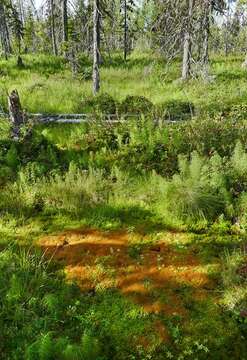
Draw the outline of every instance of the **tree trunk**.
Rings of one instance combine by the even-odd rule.
[[[124,0],[124,60],[127,61],[127,52],[128,48],[127,39],[127,34],[128,30],[127,25],[128,27],[127,20],[127,0]]]
[[[7,59],[9,55],[11,52],[11,47],[10,43],[8,26],[7,24],[5,10],[4,6],[2,2],[0,2],[0,33],[1,43],[5,58]]]
[[[11,135],[13,139],[18,141],[20,137],[20,129],[21,127],[24,123],[24,114],[22,110],[19,95],[17,91],[18,90],[13,90],[9,96],[8,95],[8,100],[9,114],[11,125]]]
[[[94,0],[93,22],[93,92],[95,96],[99,91],[100,89],[100,81],[99,66],[100,58],[99,54],[100,42],[100,17],[99,4],[99,0]]]
[[[63,0],[62,3],[62,12],[63,30],[63,44],[65,48],[64,50],[64,54],[66,57],[67,53],[66,48],[68,40],[68,17],[67,4],[67,0]]]
[[[56,57],[58,55],[57,48],[56,37],[55,26],[54,9],[54,0],[50,0],[50,8],[51,24],[51,31],[52,43],[53,53]]]
[[[188,8],[188,14],[186,28],[184,38],[183,55],[182,76],[182,80],[186,80],[190,77],[191,73],[191,57],[192,37],[192,19],[194,4],[194,0],[187,0]]]
[[[203,35],[202,46],[201,63],[203,66],[207,66],[209,61],[209,42],[210,24],[211,4],[211,0],[204,0],[205,4],[204,5],[203,27]]]

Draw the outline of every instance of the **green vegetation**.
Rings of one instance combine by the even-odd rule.
[[[207,112],[228,111],[231,106],[246,103],[247,94],[245,88],[246,70],[240,67],[244,57],[230,57],[226,59],[221,57],[215,57],[212,63],[212,73],[216,76],[213,82],[203,82],[199,79],[191,80],[185,84],[179,82],[181,62],[173,62],[168,68],[165,61],[158,54],[145,56],[137,52],[132,54],[127,64],[118,57],[105,61],[101,68],[102,86],[101,91],[110,95],[118,102],[123,100],[128,96],[144,96],[156,105],[162,106],[168,101],[177,100],[195,105],[195,112]],[[71,71],[64,58],[40,55],[36,56],[26,55],[22,57],[26,67],[20,70],[15,64],[15,59],[0,60],[1,86],[0,103],[6,105],[6,92],[4,88],[10,89],[17,88],[20,94],[24,108],[29,112],[40,113],[69,113],[86,112],[88,108],[84,103],[91,95],[91,82],[77,78],[71,79]]]
[[[70,77],[65,60],[57,58],[24,56],[25,68],[17,71],[12,61],[1,63],[5,87],[18,87],[25,108],[29,111],[83,111],[93,113],[93,121],[88,124],[60,124],[28,125],[23,128],[19,143],[9,137],[9,123],[3,118],[0,123],[0,182],[1,186],[0,199],[0,293],[0,349],[2,359],[73,360],[94,360],[225,359],[246,359],[247,353],[246,276],[247,138],[245,94],[239,95],[238,84],[245,81],[245,70],[240,69],[240,59],[214,60],[216,82],[204,84],[195,80],[182,84],[173,82],[178,76],[178,67],[175,62],[167,75],[167,86],[161,88],[158,81],[162,67],[162,62],[147,55],[144,59],[134,54],[126,65],[119,63],[101,72],[105,78],[102,92],[94,98],[89,96],[89,84],[80,80],[68,81]],[[100,115],[107,113],[125,114],[139,112],[141,116],[118,124],[106,124]],[[169,120],[191,120],[172,123],[156,121],[161,114]],[[142,75],[150,67],[151,74],[142,83]],[[2,90],[2,102],[6,105],[5,94]],[[234,72],[242,73],[239,77],[232,76]],[[228,71],[232,78],[226,82]]]
[[[247,360],[247,97],[246,78],[247,0],[41,0],[0,0],[0,360]]]

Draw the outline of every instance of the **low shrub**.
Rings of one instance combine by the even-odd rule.
[[[153,103],[149,100],[146,98],[142,96],[127,96],[122,102],[119,106],[118,109],[119,114],[123,115],[126,114],[149,114],[153,111],[154,107]]]
[[[157,114],[161,116],[167,120],[171,121],[184,120],[191,118],[194,115],[195,109],[194,105],[192,103],[179,100],[170,100],[158,106],[157,107]]]
[[[197,119],[197,118],[187,122],[180,123],[175,126],[176,133],[171,135],[174,139],[176,134],[179,139],[180,145],[178,152],[181,153],[189,153],[195,150],[202,155],[210,156],[216,152],[221,156],[225,156],[230,157],[238,141],[239,142],[246,143],[247,139],[247,128],[245,123],[240,121],[239,122],[235,122],[230,119],[227,119],[221,116],[217,116],[210,118],[209,117]]]
[[[94,97],[89,98],[85,100],[84,101],[82,105],[83,107],[86,111],[90,110],[92,113],[101,114],[116,114],[117,109],[116,105],[116,101],[114,100],[112,96],[106,93],[102,93],[100,94],[99,94]]]

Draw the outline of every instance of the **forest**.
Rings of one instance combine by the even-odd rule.
[[[247,360],[247,57],[247,0],[0,0],[0,360]]]

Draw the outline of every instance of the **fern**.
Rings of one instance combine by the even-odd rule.
[[[247,155],[243,146],[241,143],[242,142],[238,142],[234,150],[233,154],[231,158],[231,164],[232,168],[236,175],[241,176],[247,177]]]
[[[55,358],[53,342],[52,340],[51,333],[47,333],[40,338],[38,342],[38,352],[39,360],[54,360],[57,358]]]
[[[82,354],[81,348],[77,345],[74,345],[68,344],[62,353],[62,356],[63,360],[83,360],[85,359]]]
[[[193,153],[191,157],[191,161],[186,160],[184,157],[180,157],[179,162],[179,174],[174,175],[171,181],[167,181],[165,196],[166,196],[167,210],[171,213],[175,214],[178,218],[185,220],[191,219],[196,220],[205,219],[210,221],[214,219],[224,211],[225,203],[224,197],[218,190],[218,186],[213,179],[210,172],[210,165],[196,153]]]

